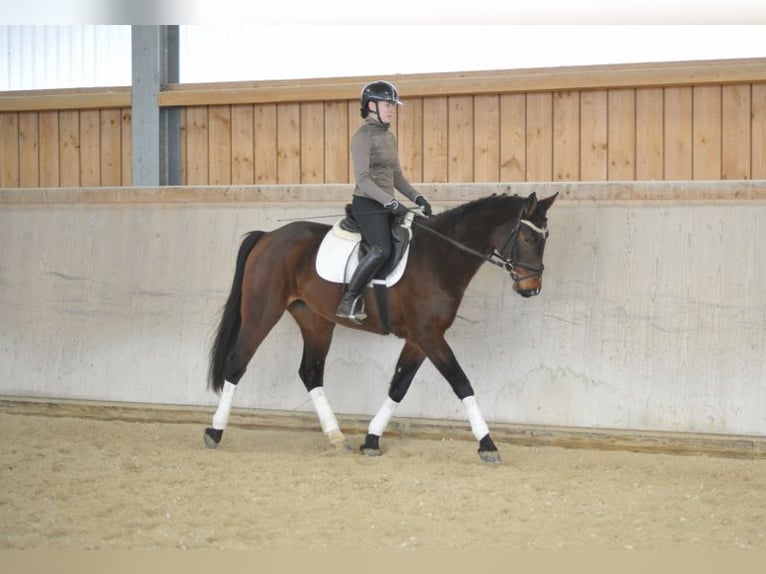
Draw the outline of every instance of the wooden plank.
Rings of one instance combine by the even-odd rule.
[[[260,104],[254,106],[255,152],[255,184],[275,184],[278,180],[277,118],[277,106],[273,104]]]
[[[749,179],[751,175],[751,167],[750,163],[751,151],[751,90],[749,84],[741,85],[724,86],[722,93],[722,179]]]
[[[692,179],[692,89],[689,87],[665,88],[664,117],[664,135],[665,143],[664,148],[665,180],[671,180]]]
[[[226,185],[231,184],[231,143],[232,137],[231,114],[231,107],[227,105],[221,106],[209,106],[208,111],[208,153],[209,169],[208,179],[210,185]]]
[[[646,88],[636,90],[636,180],[662,180],[664,176],[664,93],[662,88]]]
[[[351,156],[351,151],[350,147],[353,136],[363,123],[359,110],[360,106],[359,100],[347,101],[348,105],[348,138],[349,146],[347,154],[349,159],[348,170],[348,181],[355,184],[355,176],[353,162]]]
[[[608,164],[607,153],[608,144],[607,123],[608,112],[607,105],[607,92],[602,90],[581,92],[580,118],[581,131],[580,152],[581,156],[580,175],[582,181],[602,181],[607,179]]]
[[[424,98],[423,106],[423,181],[427,183],[448,182],[448,166],[449,162],[448,139],[446,135],[448,131],[448,103],[446,97],[438,97],[434,98]]]
[[[527,127],[526,131],[527,153],[527,172],[526,177],[527,181],[551,181],[553,177],[553,110],[551,93],[536,93],[527,95]]]
[[[64,187],[75,187],[81,185],[80,178],[80,111],[61,111],[59,114],[59,154],[60,176],[60,185]]]
[[[693,168],[692,177],[696,180],[721,179],[721,125],[722,117],[721,86],[699,86],[693,88]]]
[[[526,177],[526,95],[522,94],[500,95],[500,181],[525,181]]]
[[[500,107],[499,96],[495,95],[475,96],[474,101],[474,169],[473,181],[480,182],[493,182],[500,181]]]
[[[448,154],[449,158],[448,169],[448,182],[468,182],[473,180],[473,167],[474,163],[473,152],[474,143],[473,138],[474,131],[473,116],[473,98],[469,96],[453,96],[448,99]]]
[[[347,183],[349,175],[348,102],[343,101],[338,102],[329,102],[324,104],[325,129],[323,134],[324,160],[324,179],[326,183]]]
[[[192,107],[186,109],[186,169],[187,185],[209,185],[209,148],[208,107]]]
[[[39,154],[39,168],[40,178],[39,185],[42,187],[56,187],[60,185],[59,152],[59,113],[55,111],[41,111],[39,114],[39,129],[40,133]]]
[[[423,178],[423,141],[422,136],[423,114],[423,98],[408,98],[404,106],[399,108],[397,121],[398,127],[398,135],[397,140],[400,161],[404,175],[412,182],[421,182]]]
[[[635,91],[631,89],[608,90],[607,97],[607,144],[607,179],[612,180],[634,180],[636,176],[635,163],[636,114],[635,109]]]
[[[38,187],[40,184],[40,175],[39,170],[40,166],[39,133],[39,112],[21,112],[19,115],[19,186],[23,188],[26,187]]]
[[[101,134],[100,115],[99,110],[81,110],[80,116],[80,185],[87,187],[93,187],[101,185],[100,165],[101,161],[101,145],[100,138]]]
[[[122,166],[121,162],[122,152],[122,130],[121,111],[118,109],[106,109],[101,111],[100,123],[101,141],[101,155],[100,160],[101,186],[120,186],[122,178]]]
[[[762,83],[752,85],[752,115],[751,128],[752,138],[751,145],[752,149],[751,156],[751,161],[752,179],[766,179],[766,84]]]
[[[0,149],[0,187],[11,188],[18,188],[20,183],[19,164],[19,124],[18,113],[14,112],[4,112],[0,114],[0,143],[2,146]]]
[[[121,179],[122,185],[127,186],[132,185],[132,110],[129,108],[124,108],[121,111]],[[184,139],[181,143],[182,151],[185,144]],[[185,116],[185,110],[182,110],[182,116]]]
[[[325,183],[324,165],[325,163],[324,152],[325,128],[324,107],[323,103],[312,102],[300,104],[300,183]]]
[[[554,135],[553,148],[553,180],[558,181],[575,181],[579,179],[580,173],[580,93],[576,91],[566,91],[553,94]]]
[[[300,111],[300,104],[294,103],[277,104],[277,145],[278,151],[277,180],[278,184],[300,184],[301,172]]]
[[[17,91],[3,92],[0,96],[0,111],[41,111],[110,109],[130,106],[131,92],[130,87],[110,87],[108,88],[85,88]]]
[[[246,104],[244,105],[232,105],[231,110],[231,183],[236,185],[243,184],[255,184],[255,147],[254,124],[254,105]]]

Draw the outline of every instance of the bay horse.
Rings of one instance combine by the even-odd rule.
[[[419,215],[414,218],[407,266],[401,279],[388,289],[390,332],[404,340],[384,404],[372,419],[361,452],[374,457],[381,454],[379,440],[425,358],[429,359],[464,405],[471,430],[479,444],[478,453],[484,462],[499,463],[500,457],[475,398],[474,390],[444,336],[453,322],[467,286],[483,263],[490,262],[509,272],[513,290],[525,298],[541,293],[544,249],[547,236],[547,212],[558,194],[539,200],[534,193],[526,197],[493,194],[425,218]],[[323,389],[325,361],[336,324],[373,333],[387,334],[370,288],[365,294],[366,320],[360,325],[334,315],[344,285],[323,280],[314,268],[317,251],[330,225],[308,221],[293,221],[268,232],[254,231],[246,235],[239,248],[232,286],[211,346],[208,387],[221,395],[211,425],[204,432],[205,445],[213,449],[220,443],[231,409],[234,392],[256,350],[286,310],[297,321],[303,340],[303,353],[298,373],[313,403],[323,432],[335,448],[350,450]]]

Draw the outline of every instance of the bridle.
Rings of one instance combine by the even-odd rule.
[[[542,236],[543,243],[548,238],[547,226],[540,228],[527,219],[519,218],[500,250],[495,249],[491,254],[487,255],[471,248],[441,233],[414,220],[419,227],[440,238],[461,250],[467,252],[507,271],[515,283],[530,278],[543,276],[544,265],[526,262],[518,260],[518,237],[522,224]],[[516,268],[522,268],[532,273],[522,278],[517,275]],[[508,256],[502,255],[511,245],[511,251]]]

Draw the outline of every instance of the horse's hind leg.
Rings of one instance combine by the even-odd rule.
[[[332,445],[339,450],[350,450],[350,446],[340,429],[337,419],[329,402],[324,392],[323,383],[326,356],[329,350],[335,325],[312,311],[305,303],[298,301],[287,308],[298,324],[303,338],[304,346],[299,375],[309,393],[311,399],[318,416],[322,430]]]
[[[416,373],[421,365],[425,357],[424,353],[417,347],[409,343],[405,343],[398,359],[394,375],[390,384],[388,397],[375,416],[370,422],[364,444],[360,448],[361,452],[369,456],[379,456],[381,452],[379,445],[379,441],[399,404],[406,394]]]

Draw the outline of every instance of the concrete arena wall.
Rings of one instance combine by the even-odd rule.
[[[766,182],[607,183],[603,184],[517,184],[510,189],[524,196],[534,190],[542,197],[560,190],[560,200],[549,213],[551,235],[547,249],[543,294],[527,301],[512,292],[506,273],[484,265],[470,286],[448,339],[475,388],[484,414],[490,422],[736,434],[766,435],[766,360],[766,265]],[[0,395],[212,406],[217,404],[216,396],[206,390],[207,354],[211,334],[230,286],[237,247],[245,231],[276,228],[287,219],[319,217],[331,222],[351,192],[347,186],[61,190],[0,190]],[[384,400],[401,341],[338,328],[327,363],[326,390],[337,413],[372,415]],[[299,332],[289,315],[285,315],[256,355],[239,387],[234,406],[308,412],[312,407],[297,374],[302,349]],[[463,407],[434,368],[426,361],[396,416],[453,419],[464,418]],[[438,210],[509,186],[472,184],[423,186]]]

